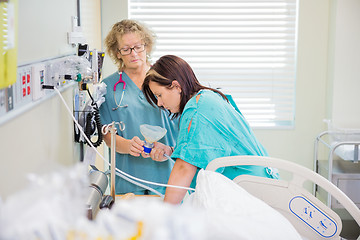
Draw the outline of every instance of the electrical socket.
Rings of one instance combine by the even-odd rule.
[[[45,95],[45,91],[42,87],[45,83],[46,69],[44,64],[36,64],[31,66],[31,71],[33,95],[33,101],[37,100],[41,98]]]
[[[31,102],[32,100],[32,84],[31,71],[31,67],[29,66],[21,66],[23,67],[18,67],[17,72],[17,80],[15,84],[14,85],[14,108],[16,108],[27,104]]]

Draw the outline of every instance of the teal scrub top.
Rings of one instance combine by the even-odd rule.
[[[169,115],[165,111],[151,105],[147,101],[143,93],[129,77],[123,71],[122,76],[122,80],[126,82],[126,86],[124,95],[121,106],[128,105],[127,107],[119,108],[113,111],[112,109],[117,107],[114,98],[114,84],[119,81],[120,74],[117,72],[102,80],[107,86],[107,91],[105,95],[105,101],[100,107],[100,117],[102,125],[122,121],[125,125],[125,130],[121,132],[117,124],[117,134],[126,139],[131,139],[136,136],[143,140],[145,140],[140,131],[140,124],[146,124],[163,127],[167,129],[166,135],[159,141],[169,146],[175,146],[176,140],[178,133],[179,121],[170,119]],[[162,162],[153,161],[151,158],[135,157],[128,154],[124,154],[116,153],[116,168],[138,178],[164,184],[168,182],[169,177],[174,161],[170,160]],[[116,194],[123,194],[131,192],[142,195],[148,193],[145,189],[116,176],[115,184],[116,190]],[[119,83],[116,88],[115,97],[118,105],[119,104],[123,88],[123,84]],[[147,185],[163,194],[165,193],[165,188],[157,186],[141,183]]]
[[[228,156],[245,155],[249,155],[268,156],[267,152],[256,138],[249,125],[239,110],[225,100],[218,94],[209,90],[201,90],[198,94],[193,97],[187,103],[181,116],[178,140],[174,152],[171,157],[175,159],[179,158],[195,166],[199,169],[205,169],[211,160],[216,158]],[[268,168],[260,166],[237,166],[233,167],[220,168],[217,171],[232,179],[241,174],[245,174],[265,177],[278,178],[270,173]],[[190,186],[194,188],[196,184],[197,172]],[[198,103],[196,103],[196,96],[201,93]],[[188,133],[188,127],[192,120],[190,130]]]

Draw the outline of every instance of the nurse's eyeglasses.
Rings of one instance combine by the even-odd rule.
[[[143,52],[145,49],[146,44],[140,44],[142,45],[137,45],[131,48],[122,48],[117,50],[121,53],[120,54],[124,56],[127,55],[131,54],[132,51],[135,51],[137,53]]]

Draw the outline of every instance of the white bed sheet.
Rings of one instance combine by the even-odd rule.
[[[100,238],[127,239],[138,235],[137,239],[156,240],[212,240],[225,239],[229,240],[276,239],[296,240],[301,239],[295,230],[284,217],[265,203],[254,197],[232,181],[217,173],[203,170],[199,173],[197,189],[196,193],[189,196],[182,205],[176,205],[166,204],[158,198],[150,197],[144,197],[131,200],[117,200],[111,210],[101,210],[93,221],[88,220],[85,213],[84,198],[89,183],[83,179],[86,174],[82,168],[76,169],[71,168],[45,177],[37,177],[35,183],[22,191],[15,194],[4,202],[0,201],[0,239],[36,240],[41,239],[78,239],[95,240]]]
[[[207,231],[211,233],[213,239],[277,239],[297,240],[302,238],[288,220],[277,211],[261,200],[255,197],[234,182],[219,173],[205,170],[200,170],[197,180],[196,192],[190,195],[184,203],[185,206],[189,205],[198,209],[202,209],[206,210]]]

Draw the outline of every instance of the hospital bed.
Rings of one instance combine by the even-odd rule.
[[[296,229],[303,239],[311,240],[324,239],[339,239],[343,227],[340,217],[328,207],[302,187],[306,181],[311,181],[322,187],[338,200],[360,226],[360,211],[348,197],[334,185],[322,176],[306,168],[294,163],[276,158],[252,156],[234,156],[215,159],[208,164],[206,171],[200,170],[197,181],[202,172],[207,173],[202,176],[208,176],[208,181],[198,181],[195,192],[186,198],[182,205],[164,204],[161,199],[144,197],[133,199],[129,201],[116,201],[110,210],[106,209],[99,211],[95,219],[89,221],[84,214],[84,197],[89,187],[85,186],[83,166],[79,165],[74,168],[65,170],[43,177],[35,178],[34,185],[15,195],[9,200],[0,204],[0,224],[1,228],[0,239],[65,239],[69,240],[80,239],[92,240],[99,239],[133,239],[194,239],[198,240],[221,239],[289,239],[289,235],[284,233],[289,226]],[[252,165],[267,166],[293,173],[292,179],[288,181],[244,175],[240,175],[232,181],[222,175],[212,172],[221,167],[235,165]],[[257,235],[260,230],[263,237],[252,236],[245,238],[238,238],[234,234],[241,234],[245,232]],[[205,208],[201,208],[195,200],[203,200]],[[272,226],[278,230],[275,236]],[[177,237],[163,237],[168,235]],[[291,239],[302,239],[298,237]]]
[[[286,217],[304,239],[309,239],[313,240],[320,239],[341,239],[340,235],[342,228],[342,223],[340,218],[336,213],[315,197],[304,188],[304,182],[310,181],[321,187],[334,197],[350,214],[360,228],[360,210],[342,191],[329,181],[320,175],[306,168],[294,163],[280,159],[268,157],[250,156],[232,156],[230,157],[224,157],[216,159],[209,163],[206,170],[214,171],[219,168],[229,166],[249,165],[266,166],[286,171],[292,174],[292,179],[288,181],[282,180],[264,178],[255,176],[243,175],[236,177],[233,181],[256,197],[262,200]]]

